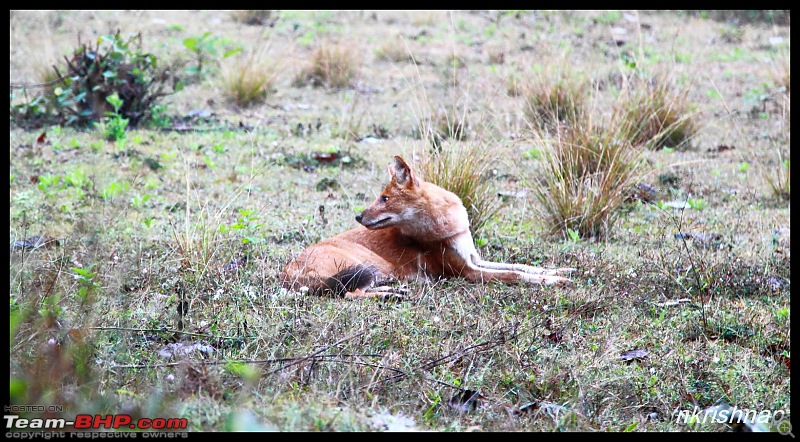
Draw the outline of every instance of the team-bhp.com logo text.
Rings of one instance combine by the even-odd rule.
[[[126,414],[104,415],[78,414],[74,420],[68,421],[62,418],[22,418],[18,415],[5,414],[6,430],[36,430],[59,429],[89,430],[110,429],[162,430],[186,430],[189,421],[185,418],[141,418],[133,420],[132,416]]]

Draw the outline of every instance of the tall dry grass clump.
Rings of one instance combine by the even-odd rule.
[[[276,64],[252,52],[249,56],[234,58],[222,66],[219,81],[221,91],[224,97],[238,106],[243,107],[263,102],[274,90],[275,83],[278,77],[279,70]]]
[[[470,221],[471,231],[474,237],[496,213],[500,207],[500,203],[487,176],[498,158],[497,150],[480,143],[454,143],[440,148],[428,150],[421,160],[417,167],[420,172],[422,179],[437,185],[456,194],[462,201],[467,210]]]
[[[774,69],[770,71],[770,75],[777,89],[777,93],[783,121],[785,129],[788,129],[790,120],[790,61],[788,57],[784,57],[781,61],[779,61]]]
[[[269,24],[273,14],[273,10],[235,10],[230,13],[233,20],[237,22],[249,25],[264,25]]]
[[[521,93],[525,99],[524,114],[526,118],[535,129],[553,131],[560,125],[569,125],[583,116],[588,87],[588,82],[575,78],[568,70],[558,70],[550,73],[539,75],[523,86]]]
[[[763,172],[763,177],[776,197],[785,201],[790,201],[790,156],[778,151],[778,164],[773,170],[767,169]]]
[[[630,123],[623,113],[615,112],[607,119],[600,119],[588,112],[583,114],[570,125],[561,127],[551,140],[540,137],[537,142],[544,153],[540,184],[534,187],[534,194],[539,203],[541,214],[551,233],[570,237],[576,233],[582,238],[605,238],[613,226],[632,185],[636,184],[643,171],[643,163],[640,159],[642,150],[627,137]]]
[[[697,113],[690,102],[689,97],[690,87],[678,87],[665,75],[660,75],[642,84],[635,84],[624,91],[624,99],[618,101],[620,110],[629,124],[629,131],[627,135],[634,145],[643,145],[650,149],[659,150],[666,147],[675,148],[686,148],[699,128],[697,121]]]
[[[448,105],[441,108],[431,116],[429,131],[434,147],[438,149],[438,144],[443,139],[450,139],[458,141],[465,141],[468,136],[469,125],[466,108],[459,110],[456,106]]]
[[[339,89],[351,87],[358,76],[360,68],[360,62],[355,52],[351,47],[341,46],[332,46],[322,45],[313,54],[309,64],[299,72],[294,81],[294,86],[304,86],[309,84],[316,87],[325,87],[333,89]]]
[[[791,65],[789,64],[789,60],[790,59],[786,58],[781,61],[775,74],[775,83],[780,87],[784,88],[784,91],[788,94],[791,88]]]
[[[376,59],[383,61],[388,61],[397,63],[406,62],[414,62],[415,58],[399,37],[397,37],[388,39],[385,43],[375,50]]]

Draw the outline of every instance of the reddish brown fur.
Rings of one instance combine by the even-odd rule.
[[[281,280],[284,287],[295,290],[305,285],[314,293],[331,287],[330,279],[346,269],[370,266],[374,274],[370,285],[391,280],[407,281],[417,279],[446,278],[462,276],[473,282],[496,280],[508,283],[522,282],[565,285],[570,281],[558,275],[573,269],[543,269],[520,264],[508,264],[483,261],[477,253],[470,233],[467,213],[460,199],[454,194],[434,184],[418,180],[411,169],[400,156],[396,156],[389,170],[392,180],[376,201],[356,218],[363,225],[308,247],[282,271]],[[365,291],[369,287],[347,289],[346,297],[367,297],[391,295],[385,292]]]

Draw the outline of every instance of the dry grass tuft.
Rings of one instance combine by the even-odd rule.
[[[504,64],[506,56],[506,51],[499,48],[495,48],[488,51],[487,59],[489,64]]]
[[[237,22],[249,25],[265,25],[269,24],[272,17],[272,10],[236,10],[231,12],[231,17]]]
[[[524,93],[524,89],[523,84],[518,75],[511,74],[507,79],[507,86],[506,91],[508,96],[512,97],[516,97],[520,96]]]
[[[763,174],[764,178],[772,190],[773,194],[780,199],[787,201],[790,201],[790,157],[778,151],[778,164],[774,171],[770,170],[766,170]]]
[[[699,128],[696,118],[698,113],[693,110],[688,98],[690,88],[686,87],[677,88],[665,75],[660,75],[645,84],[633,86],[626,91],[625,99],[618,101],[620,110],[628,122],[630,131],[627,135],[634,145],[643,145],[651,149],[658,150],[665,147],[676,148],[686,148]]]
[[[392,38],[387,41],[374,52],[378,60],[385,61],[389,61],[397,63],[408,62],[415,62],[415,58],[409,51],[399,38]]]
[[[467,118],[466,111],[460,112],[453,106],[448,106],[439,110],[432,118],[432,124],[436,135],[440,137],[459,141],[463,141],[467,139],[467,132],[469,125]]]
[[[790,118],[790,62],[788,57],[786,57],[778,63],[777,67],[772,70],[770,74],[773,82],[777,88],[781,106],[783,119],[786,127],[788,130]]]
[[[640,149],[627,138],[629,122],[622,113],[615,113],[606,121],[597,120],[591,113],[585,113],[570,125],[561,127],[549,143],[540,137],[544,159],[540,185],[534,187],[534,193],[540,204],[541,212],[551,233],[569,237],[573,231],[583,238],[603,238],[607,236],[618,216],[618,209],[623,205],[632,185],[636,184],[641,172]]]
[[[466,60],[464,56],[455,52],[450,52],[446,57],[439,71],[442,85],[445,89],[450,90],[459,86],[462,82],[462,78],[468,73]]]
[[[788,95],[790,92],[790,64],[788,58],[778,64],[777,70],[773,72],[773,79],[777,86],[784,88],[786,94]]]
[[[58,74],[51,64],[46,63],[41,60],[34,65],[34,74],[37,78],[37,82],[41,84],[50,84],[44,87],[45,96],[50,96],[57,85],[57,80],[60,78]]]
[[[567,71],[559,69],[556,74],[540,75],[529,83],[523,86],[522,93],[526,101],[523,114],[536,130],[554,130],[560,125],[565,124],[569,125],[583,116],[588,85],[586,81],[578,80]]]
[[[360,68],[360,62],[355,52],[351,47],[337,46],[320,46],[314,53],[309,65],[299,72],[294,81],[294,86],[304,86],[309,84],[315,87],[325,87],[333,89],[339,89],[351,87],[358,76]]]
[[[247,57],[237,57],[222,66],[219,83],[223,95],[230,101],[241,107],[261,103],[274,91],[274,87],[279,71],[275,63],[261,58],[254,53]]]

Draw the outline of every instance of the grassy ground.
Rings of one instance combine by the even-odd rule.
[[[165,101],[174,125],[202,130],[132,129],[123,142],[108,142],[99,131],[52,127],[30,132],[10,126],[10,244],[40,234],[59,241],[36,248],[10,248],[11,392],[14,404],[63,404],[66,419],[79,413],[128,413],[142,417],[186,417],[192,429],[517,431],[540,430],[643,431],[729,430],[722,424],[693,427],[676,421],[675,412],[722,403],[758,410],[790,410],[790,204],[773,193],[766,178],[777,176],[789,151],[789,27],[759,21],[734,24],[685,13],[589,12],[272,12],[271,25],[242,25],[229,11],[13,12],[11,17],[11,83],[38,82],[36,74],[83,42],[112,31],[142,32],[145,46],[165,61],[184,59],[186,69],[196,62],[181,42],[209,31],[220,39],[215,52],[237,46],[266,52],[279,69],[273,92],[262,104],[241,108],[227,102],[213,62],[202,77]],[[523,116],[523,97],[508,95],[509,84],[566,64],[610,100],[634,60],[640,72],[668,72],[687,85],[701,128],[687,148],[645,152],[649,172],[642,181],[658,189],[653,203],[631,202],[606,239],[573,241],[547,235],[531,191],[508,199],[477,237],[481,253],[488,260],[577,268],[572,289],[468,284],[461,280],[411,285],[411,299],[395,304],[320,298],[285,291],[276,283],[279,270],[306,246],[356,225],[354,215],[369,205],[388,180],[386,165],[395,153],[412,160],[431,147],[419,129],[428,121],[464,121],[464,140],[444,143],[480,143],[499,153],[489,180],[498,192],[512,193],[536,186],[542,168],[533,131]],[[319,46],[350,47],[358,77],[350,88],[294,86]],[[308,158],[338,151],[346,161],[318,164]],[[474,406],[461,404],[466,390],[481,393]],[[644,357],[629,358],[628,350],[644,350]]]

